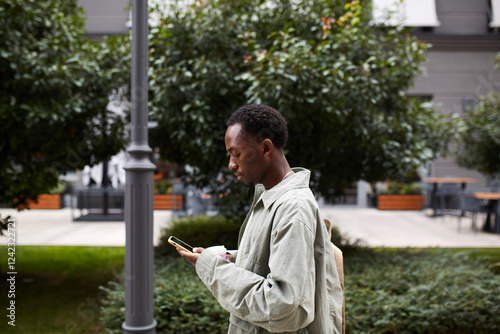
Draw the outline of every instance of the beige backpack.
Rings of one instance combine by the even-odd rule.
[[[345,298],[344,279],[343,260],[343,256],[342,252],[335,244],[331,243],[333,248],[334,257],[339,277],[340,284],[342,289],[344,298],[343,297],[342,312],[342,333],[345,334]],[[332,224],[328,219],[324,219],[325,224],[327,225],[329,238],[331,239]]]

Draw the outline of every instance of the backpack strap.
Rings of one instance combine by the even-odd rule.
[[[336,245],[331,242],[332,247],[333,249],[334,257],[341,287],[343,293],[342,316],[342,333],[345,334],[345,298],[344,279],[343,260],[343,256],[342,252]],[[332,224],[328,219],[324,219],[325,224],[327,225],[329,238],[331,241],[332,228]]]

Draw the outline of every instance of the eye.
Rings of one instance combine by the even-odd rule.
[[[236,159],[240,157],[241,155],[241,153],[240,152],[236,152],[236,150],[230,150],[232,151],[228,151],[227,154],[230,157],[228,158]]]

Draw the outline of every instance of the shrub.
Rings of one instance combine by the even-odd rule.
[[[494,291],[500,291],[500,280],[484,264],[472,259],[465,253],[451,254],[445,251],[438,252],[401,250],[376,252],[366,249],[364,253],[345,261],[346,271],[346,321],[349,332],[362,333],[497,333],[500,329],[500,296]]]
[[[215,299],[199,279],[190,264],[178,256],[175,248],[170,245],[167,240],[170,235],[174,235],[194,246],[201,246],[205,247],[223,244],[229,249],[236,249],[238,234],[241,225],[220,216],[215,217],[198,216],[184,218],[173,221],[171,227],[163,230],[159,244],[156,249],[155,284],[154,294],[155,318],[158,323],[156,329],[158,333],[174,333],[178,334],[189,333],[223,333],[227,331],[228,313],[222,309]],[[122,278],[119,282],[110,282],[107,288],[101,287],[106,293],[107,297],[103,302],[101,317],[104,324],[109,333],[122,333],[121,326],[124,320],[125,311],[124,307],[125,302],[124,282]],[[332,227],[332,239],[336,245],[345,249],[355,247],[343,238],[337,228]]]
[[[197,276],[191,265],[181,258],[169,257],[163,260],[156,261],[154,297],[155,318],[157,322],[156,333],[192,334],[207,333],[219,334],[227,332],[228,322],[228,313],[222,308]],[[123,333],[122,324],[125,319],[125,294],[123,280],[119,282],[111,282],[109,288],[100,288],[106,291],[107,297],[103,302],[101,318],[108,333]]]
[[[159,243],[155,251],[156,256],[160,258],[165,256],[178,255],[175,249],[168,242],[168,238],[173,235],[193,246],[207,247],[217,245],[223,245],[228,249],[237,249],[237,243],[239,231],[241,227],[241,223],[237,223],[222,216],[211,217],[201,216],[190,217],[174,220],[169,228],[165,228],[162,232]],[[361,240],[356,240],[352,241],[342,235],[336,226],[332,226],[332,231],[331,241],[341,249],[344,253],[353,251],[361,245]]]
[[[456,146],[457,163],[461,167],[478,171],[489,176],[494,177],[499,176],[500,164],[500,155],[496,154],[492,154],[492,152],[499,152],[500,148],[500,94],[497,92],[491,92],[486,95],[480,97],[478,103],[464,114],[463,124],[460,129],[459,145]],[[497,57],[496,67],[500,70],[500,57]]]
[[[228,249],[236,249],[237,245],[238,235],[241,224],[230,220],[221,216],[209,217],[201,216],[190,217],[174,220],[169,228],[164,229],[161,234],[159,243],[155,251],[157,257],[163,257],[169,255],[174,255],[178,256],[176,249],[168,243],[168,239],[172,234],[194,247],[208,247],[216,245],[223,245]]]
[[[380,182],[376,184],[376,189],[379,194],[393,194],[391,195],[398,194],[404,195],[415,194],[422,194],[422,186],[420,182],[405,183],[399,182],[391,181],[389,182],[383,182],[385,183]]]
[[[10,215],[6,216],[8,217],[2,218],[0,214],[0,236],[2,236],[4,235],[4,231],[8,231],[9,222],[10,224],[11,222],[11,217]]]
[[[159,244],[155,250],[155,280],[154,297],[156,328],[157,333],[195,334],[202,333],[227,333],[228,313],[222,308],[197,276],[192,266],[179,256],[175,248],[168,243],[168,237],[174,235],[179,238],[194,246],[208,247],[215,245],[225,245],[227,249],[236,249],[239,229],[241,225],[221,216],[212,217],[202,216],[180,218],[173,221],[170,228],[163,229]],[[125,302],[124,282],[122,278],[119,282],[109,282],[109,288],[101,288],[107,292],[107,297],[103,302],[101,317],[109,333],[123,333],[121,326],[124,320],[125,311],[124,307]]]
[[[454,253],[447,250],[373,249],[359,247],[359,242],[352,243],[344,238],[337,229],[332,228],[332,241],[344,251],[344,264],[346,295],[346,326],[349,333],[500,333],[500,294],[500,276],[494,274],[498,260],[498,252],[490,251],[486,260],[472,251]],[[171,228],[164,230],[155,269],[155,318],[158,322],[157,333],[223,333],[227,330],[228,316],[199,279],[191,266],[176,254],[175,248],[167,243],[168,236],[172,234],[192,244],[204,247],[219,244],[235,248],[239,225],[220,217],[200,217],[176,220]],[[124,320],[124,282],[110,283],[111,288],[103,288],[109,293],[102,310],[102,320],[110,333],[122,333],[121,325]]]

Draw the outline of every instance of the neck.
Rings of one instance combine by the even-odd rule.
[[[266,189],[271,189],[293,173],[284,155],[282,155],[278,161],[270,170],[266,178],[266,181],[262,183]]]

